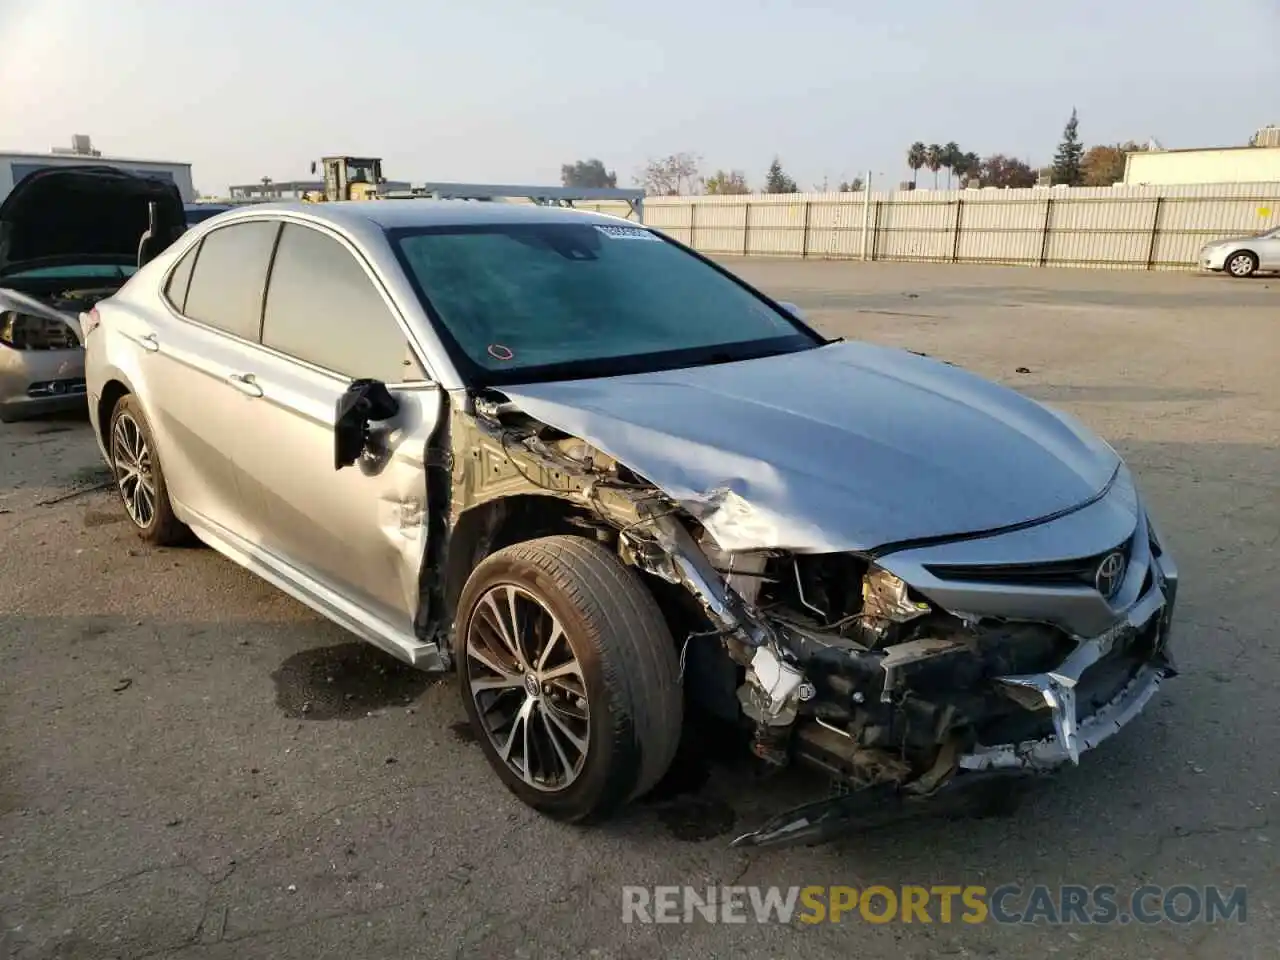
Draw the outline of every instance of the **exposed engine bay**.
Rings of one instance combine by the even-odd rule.
[[[101,286],[59,290],[47,298],[46,302],[55,309],[66,313],[77,314],[92,308],[100,301],[113,295],[121,284],[109,286]]]
[[[1143,521],[1130,540],[1101,559],[1146,566],[1136,601],[1104,632],[1086,638],[1056,623],[947,610],[883,566],[884,557],[870,552],[806,553],[773,549],[724,551],[693,512],[594,446],[530,417],[501,394],[475,398],[473,411],[451,411],[451,476],[438,469],[434,493],[450,500],[448,527],[433,538],[441,554],[424,568],[453,571],[425,584],[430,619],[419,632],[447,631],[461,575],[475,557],[495,547],[485,529],[466,522],[486,503],[500,511],[520,496],[535,504],[561,501],[560,520],[612,546],[651,583],[676,637],[686,692],[710,710],[749,727],[752,753],[769,766],[803,763],[830,776],[840,790],[877,798],[925,797],[973,774],[1048,770],[1077,758],[1132,718],[1174,670],[1165,648],[1177,574],[1171,563],[1163,565],[1156,535]],[[1080,576],[1093,577],[1098,557],[1047,570],[980,567],[982,577],[1040,578],[1039,587],[1084,590]],[[804,811],[741,840],[765,843],[821,832],[822,813]],[[720,509],[748,510],[729,493],[717,497]],[[979,579],[978,569],[949,574]]]
[[[124,280],[123,276],[117,284],[66,288],[64,279],[57,282],[16,278],[0,298],[0,336],[6,344],[21,350],[58,350],[77,349],[81,343],[74,327],[78,315],[93,308],[98,302],[113,295]]]

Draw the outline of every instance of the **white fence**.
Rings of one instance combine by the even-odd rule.
[[[1126,269],[1193,269],[1201,246],[1210,240],[1280,227],[1280,183],[1090,188],[1051,188],[774,195],[646,198],[643,221],[706,254],[1091,267]]]

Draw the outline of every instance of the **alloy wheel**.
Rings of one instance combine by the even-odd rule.
[[[466,638],[466,678],[479,721],[494,750],[512,773],[529,786],[548,793],[563,791],[577,780],[586,761],[590,736],[590,717],[585,681],[581,667],[560,622],[543,602],[522,587],[499,583],[481,596],[471,617]]]
[[[111,458],[117,485],[130,518],[138,528],[147,529],[155,518],[156,501],[155,480],[152,472],[151,455],[145,436],[136,420],[129,413],[120,413],[114,420],[111,442]]]
[[[1254,267],[1252,258],[1245,254],[1239,254],[1232,257],[1228,265],[1229,272],[1233,275],[1239,277],[1249,276],[1253,271]]]

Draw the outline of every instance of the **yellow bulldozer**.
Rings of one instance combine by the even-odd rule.
[[[379,185],[385,182],[382,173],[382,163],[380,158],[361,158],[345,156],[324,157],[319,163],[323,168],[323,179],[324,187],[322,191],[309,191],[303,195],[302,199],[309,202],[330,202],[335,201],[377,199]],[[317,172],[317,164],[312,161],[311,172],[314,176]]]

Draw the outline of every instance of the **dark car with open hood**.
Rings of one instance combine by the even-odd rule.
[[[101,166],[76,166],[39,169],[18,182],[0,206],[0,419],[6,422],[47,413],[82,408],[86,399],[79,315],[121,287],[139,266],[164,249],[186,227],[181,196],[172,183]]]

